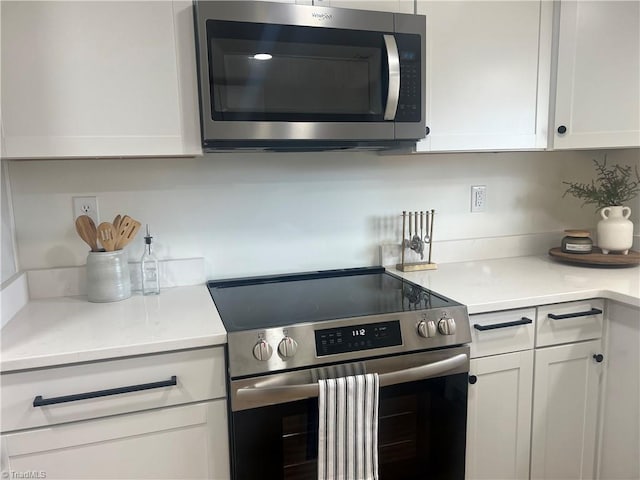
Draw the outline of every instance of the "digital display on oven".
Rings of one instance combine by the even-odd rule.
[[[316,351],[318,356],[323,356],[385,347],[402,345],[402,341],[399,321],[394,321],[334,328],[330,329],[316,330],[315,333]]]

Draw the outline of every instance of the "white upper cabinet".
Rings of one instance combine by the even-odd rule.
[[[384,11],[389,12],[414,14],[414,0],[313,0],[313,4],[317,6],[325,6],[376,11]]]
[[[555,117],[553,132],[553,147],[557,149],[602,148],[640,146],[640,1],[562,1],[560,5],[560,19]]]
[[[541,149],[547,148],[547,135],[553,6],[548,1],[505,1],[501,2],[467,1],[462,2],[417,0],[417,13],[426,15],[427,27],[427,74],[426,115],[430,134],[417,145],[416,151],[455,151]]]
[[[81,1],[67,2],[43,2],[2,1],[2,116],[7,158],[146,156],[192,155],[201,153],[195,68],[195,49],[191,2],[146,1],[142,2]]]

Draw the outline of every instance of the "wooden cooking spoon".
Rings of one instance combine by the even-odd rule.
[[[93,221],[88,215],[82,215],[77,217],[75,222],[76,230],[79,235],[82,239],[86,243],[91,247],[91,251],[95,252],[98,251],[97,238],[97,232],[96,227]]]
[[[102,222],[97,228],[97,234],[99,239],[101,243],[104,247],[106,251],[110,252],[116,250],[117,235],[115,227],[111,223],[107,222]]]
[[[116,232],[118,232],[120,223],[122,218],[120,214],[117,214],[112,223],[116,230]]]

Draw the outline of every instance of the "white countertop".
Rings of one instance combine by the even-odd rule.
[[[164,289],[159,296],[142,297],[139,293],[124,301],[101,304],[87,302],[86,297],[63,297],[32,300],[2,329],[0,370],[4,373],[17,370],[217,345],[226,344],[226,333],[205,284],[197,286]],[[389,268],[392,272],[466,305],[470,314],[592,298],[605,298],[640,307],[640,267],[609,269],[575,266],[558,263],[546,257],[518,257],[439,265],[437,270],[405,273]]]
[[[17,370],[184,349],[226,344],[226,332],[205,284],[196,286],[164,288],[159,296],[142,296],[139,292],[124,301],[109,303],[89,303],[85,296],[48,298],[32,300],[13,317],[1,331],[1,349],[0,370],[4,373]]]
[[[402,277],[466,305],[470,314],[592,298],[605,298],[640,307],[640,267],[618,268],[593,268],[559,263],[547,257],[518,257],[438,265],[438,270],[405,273],[388,266],[388,270]]]

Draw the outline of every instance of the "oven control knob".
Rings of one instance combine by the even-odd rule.
[[[439,320],[438,325],[438,329],[442,335],[451,335],[455,334],[456,328],[455,322],[453,318],[444,317]]]
[[[292,338],[286,335],[280,342],[278,346],[278,351],[281,356],[285,358],[289,358],[294,356],[296,354],[298,346],[297,342]]]
[[[266,361],[272,356],[273,350],[269,343],[264,340],[259,340],[255,345],[253,349],[253,354],[256,359],[260,361]]]
[[[422,320],[424,321],[420,321],[417,327],[418,335],[422,337],[427,338],[434,337],[436,334],[436,325],[434,321],[428,321]]]

